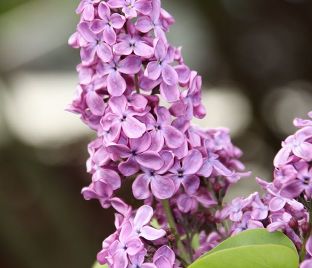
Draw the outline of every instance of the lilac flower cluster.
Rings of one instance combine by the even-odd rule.
[[[308,114],[311,119],[307,120],[295,118],[294,124],[298,129],[295,134],[290,136],[282,143],[282,147],[274,159],[274,176],[273,181],[269,183],[258,178],[257,180],[260,185],[265,190],[265,194],[261,199],[257,192],[245,199],[241,198],[234,199],[231,204],[222,210],[219,215],[220,219],[229,219],[233,222],[231,232],[236,233],[248,229],[265,227],[270,231],[282,230],[291,238],[297,247],[302,261],[301,268],[305,268],[312,267],[312,236],[311,232],[312,214],[312,111]]]
[[[113,268],[140,267],[150,268],[185,267],[206,250],[220,242],[226,235],[221,232],[220,221],[214,216],[215,212],[222,204],[222,200],[229,186],[250,173],[243,172],[245,166],[238,160],[242,152],[232,144],[227,129],[202,130],[190,124],[193,117],[201,118],[205,117],[205,110],[201,102],[201,77],[185,65],[180,48],[176,48],[169,44],[166,35],[174,20],[170,14],[161,8],[160,0],[82,0],[76,12],[81,15],[77,30],[70,38],[69,43],[72,47],[80,49],[81,61],[77,68],[79,75],[79,85],[69,110],[80,115],[83,122],[97,133],[97,138],[88,145],[90,157],[87,162],[87,171],[93,176],[90,185],[81,191],[85,199],[98,199],[103,208],[113,207],[116,211],[116,232],[104,240],[102,249],[97,258],[99,262]],[[132,182],[132,195],[145,204],[135,210],[118,197],[118,191],[127,181]],[[165,107],[160,105],[160,98],[169,104]],[[198,243],[196,247],[192,246],[197,237]]]

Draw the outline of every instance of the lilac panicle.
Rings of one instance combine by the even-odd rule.
[[[257,180],[260,186],[265,190],[265,194],[262,198],[256,193],[245,199],[240,198],[235,200],[220,212],[220,218],[224,219],[227,218],[233,222],[231,231],[234,233],[247,229],[264,227],[271,231],[281,230],[292,239],[298,250],[302,262],[300,268],[312,267],[312,221],[311,217],[312,213],[312,119],[312,111],[308,114],[311,119],[302,119],[298,118],[294,120],[294,124],[298,129],[295,133],[282,142],[282,147],[274,158],[273,182],[267,182],[258,178]],[[246,200],[254,200],[251,202],[246,202]]]
[[[229,186],[250,173],[243,173],[244,167],[239,160],[242,152],[232,144],[228,131],[224,129],[203,130],[191,125],[191,121],[194,117],[201,118],[205,117],[205,109],[201,102],[201,92],[202,80],[196,71],[191,70],[185,63],[180,48],[173,47],[168,41],[166,35],[174,21],[173,17],[161,7],[161,0],[82,0],[76,11],[81,16],[76,31],[69,39],[69,44],[74,48],[80,49],[81,62],[77,67],[79,82],[75,96],[68,110],[79,115],[84,123],[97,133],[97,138],[88,145],[89,158],[87,162],[87,171],[93,176],[90,184],[81,191],[86,200],[97,199],[103,208],[113,207],[116,211],[116,232],[103,241],[102,250],[96,255],[99,262],[114,268],[140,267],[156,268],[186,267],[190,262],[225,238],[217,228],[218,218],[213,214],[220,205]],[[145,203],[140,208],[134,209],[118,197],[117,193],[126,180],[132,181],[132,197]],[[254,200],[258,221],[265,214],[259,200]],[[198,248],[192,248],[191,241],[196,229],[200,236]],[[168,108],[160,105],[161,98],[168,103]],[[243,216],[232,211],[231,215],[236,218]],[[177,223],[173,226],[169,216]]]

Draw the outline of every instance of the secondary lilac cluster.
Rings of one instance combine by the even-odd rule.
[[[275,157],[274,162],[275,169],[273,175],[274,177],[272,182],[267,182],[258,178],[257,181],[265,191],[265,195],[260,199],[258,192],[253,194],[247,198],[238,198],[232,201],[230,205],[222,210],[219,216],[222,219],[229,218],[233,223],[231,232],[236,233],[246,229],[265,227],[270,231],[282,230],[291,238],[297,247],[302,261],[301,268],[312,267],[312,240],[311,229],[312,203],[311,204],[312,193],[312,111],[308,114],[311,119],[306,120],[298,118],[294,120],[294,124],[298,129],[295,134],[290,136],[282,143],[282,147]]]
[[[161,7],[160,0],[82,0],[77,10],[81,17],[76,31],[68,41],[73,48],[79,48],[82,62],[78,65],[79,81],[75,97],[68,110],[80,115],[82,120],[97,133],[97,138],[88,145],[90,157],[87,162],[87,171],[93,176],[90,185],[81,191],[85,199],[98,199],[103,208],[113,207],[116,211],[116,232],[103,242],[103,249],[98,255],[98,261],[114,268],[139,267],[185,267],[208,248],[212,247],[224,238],[218,227],[218,222],[213,213],[222,205],[222,200],[230,184],[237,182],[241,177],[249,175],[240,161],[241,151],[232,144],[227,129],[202,130],[190,124],[193,117],[201,118],[205,117],[205,110],[201,102],[201,77],[185,65],[180,48],[176,48],[169,44],[166,35],[174,20],[172,16]],[[138,209],[133,209],[118,197],[118,191],[127,181],[131,181],[133,198],[143,201],[144,205]],[[193,241],[199,233],[198,246],[192,247]],[[169,104],[161,107],[160,99]]]

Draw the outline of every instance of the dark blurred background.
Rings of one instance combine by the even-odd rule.
[[[67,38],[73,32],[78,18],[73,12],[79,1],[49,0],[0,0],[0,268],[42,268],[87,268],[91,266],[104,238],[112,231],[112,211],[102,210],[97,202],[85,202],[79,193],[83,186],[88,184],[90,177],[85,171],[86,145],[92,138],[92,134],[74,115],[64,112],[64,108],[71,100],[77,81],[75,65],[79,63],[79,53],[67,47]],[[207,111],[207,119],[194,122],[207,127],[225,126],[231,129],[233,140],[246,152],[243,159],[248,169],[254,172],[252,177],[244,180],[232,189],[228,197],[257,190],[253,177],[260,176],[270,179],[273,157],[285,136],[293,131],[292,120],[295,116],[304,116],[312,107],[312,1],[306,0],[213,0],[207,1],[163,0],[163,4],[175,17],[177,22],[170,32],[170,39],[176,45],[182,45],[186,62],[204,76],[203,96]]]

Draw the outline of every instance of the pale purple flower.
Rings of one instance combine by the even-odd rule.
[[[129,146],[121,144],[112,144],[108,146],[108,150],[113,154],[117,156],[117,158],[122,158],[127,160],[119,164],[118,168],[121,173],[126,176],[130,176],[136,173],[140,170],[140,166],[151,169],[156,170],[160,169],[164,164],[164,163],[159,154],[153,151],[148,150],[151,143],[151,139],[148,133],[145,133],[142,137],[135,139],[129,139]]]
[[[110,198],[111,198],[113,194],[113,190],[112,186],[105,182],[106,181],[99,180],[91,183],[88,187],[84,187],[81,192],[85,200],[98,199],[100,202],[103,208],[107,208],[111,205],[108,202]]]
[[[168,171],[173,174],[169,176],[173,181],[175,183],[175,187],[176,191],[178,190],[181,184],[182,184],[186,192],[193,194],[199,188],[200,182],[199,178],[197,175],[197,173],[201,167],[203,162],[202,155],[197,149],[192,149],[183,160],[176,160],[172,168]]]
[[[121,230],[117,241],[116,239],[110,246],[109,250],[113,260],[113,267],[116,268],[125,268],[128,266],[129,262],[128,256],[134,256],[140,252],[143,248],[144,246],[142,242],[134,230],[132,225],[130,222],[126,222],[121,228]]]
[[[309,259],[304,261],[300,264],[300,268],[311,268],[312,266],[312,259]]]
[[[138,56],[140,56],[146,58],[150,58],[154,53],[154,48],[151,46],[138,35],[123,34],[125,35],[120,35],[118,43],[114,45],[113,50],[117,55],[129,55],[133,53]]]
[[[293,165],[284,165],[278,168],[275,168],[274,173],[274,180],[273,182],[276,187],[280,187],[285,184],[293,180],[297,177],[297,171]]]
[[[180,147],[183,143],[184,139],[185,139],[183,133],[171,125],[172,119],[171,121],[171,116],[168,110],[164,107],[158,107],[155,110],[157,121],[152,117],[150,123],[153,128],[150,133],[152,137],[153,141],[151,148],[156,151],[160,151],[165,144],[170,148],[176,148]]]
[[[128,268],[158,268],[155,265],[155,264],[148,262],[144,262],[145,258],[145,257],[147,254],[147,250],[143,249],[145,250],[143,250],[134,256],[129,256],[129,257],[131,264],[129,264]]]
[[[279,211],[284,208],[286,204],[293,208],[295,210],[299,211],[303,209],[304,207],[301,203],[294,199],[288,198],[284,196],[282,196],[280,190],[275,187],[274,183],[269,183],[259,178],[257,178],[257,183],[261,186],[271,195],[270,199],[268,203],[270,211],[275,212]]]
[[[128,108],[128,104],[126,99],[123,95],[119,97],[112,97],[109,102],[109,106],[113,113],[108,113],[103,119],[102,125],[103,125],[104,129],[108,123],[109,129],[116,127],[117,131],[115,131],[117,137],[121,133],[121,129],[125,135],[130,138],[137,138],[142,137],[146,130],[146,126],[135,117],[136,115],[141,114]]]
[[[87,21],[91,21],[94,19],[95,15],[95,9],[94,5],[100,2],[102,0],[82,0],[78,6],[76,10],[77,15],[78,14],[81,14],[82,18],[83,19]]]
[[[104,42],[103,37],[101,34],[96,34],[92,32],[87,22],[81,22],[78,26],[78,31],[80,35],[85,39],[86,45],[81,48],[81,53],[80,51],[81,58],[83,63],[87,65],[92,63],[95,61],[95,57],[97,56],[104,62],[110,62],[113,57],[112,51],[109,45]]]
[[[173,154],[167,151],[162,151],[160,154],[162,159],[164,162],[164,166],[160,169],[157,170],[153,169],[141,168],[143,174],[138,175],[134,182],[132,186],[132,190],[135,198],[140,200],[149,198],[151,193],[158,199],[167,199],[172,197],[175,191],[175,185],[172,180],[167,176],[163,176],[172,165],[173,163]]]
[[[307,140],[312,138],[312,127],[308,126],[310,127],[305,127],[299,130],[293,135],[289,136],[282,144],[282,148],[277,154],[274,160],[274,163],[275,167],[279,167],[289,162],[290,161],[289,157],[290,157],[292,153],[296,156],[305,160],[306,161],[312,161],[312,144],[309,142]]]
[[[121,60],[120,57],[115,56],[113,60],[109,63],[105,63],[101,71],[103,75],[107,75],[107,88],[110,95],[115,96],[121,96],[125,91],[127,86],[126,81],[121,74],[133,75],[139,72],[141,67],[141,59],[137,56],[131,55]]]
[[[255,229],[262,228],[264,227],[262,223],[260,221],[252,219],[251,216],[251,212],[249,211],[243,214],[241,219],[239,222],[235,222],[233,226],[232,225],[233,230],[232,235],[234,235],[245,230],[250,229]]]
[[[136,22],[136,26],[137,30],[143,33],[147,33],[153,30],[156,37],[163,39],[161,40],[166,40],[165,30],[166,32],[165,24],[164,26],[161,16],[161,5],[160,0],[152,0],[152,10],[149,15],[150,16],[140,16]]]
[[[228,216],[229,216],[230,220],[234,222],[238,222],[241,221],[244,213],[243,214],[243,209],[248,206],[250,205],[253,200],[253,198],[251,197],[244,199],[240,197],[237,197],[231,201],[230,205],[223,210],[225,211],[220,214],[223,215],[221,214],[225,215],[220,217],[224,218]]]
[[[180,194],[178,197],[177,201],[177,205],[180,211],[186,213],[191,212],[195,212],[198,208],[199,204],[203,206],[204,208],[208,208],[217,205],[216,201],[212,199],[208,192],[206,190],[204,191],[198,191],[195,193],[191,195],[187,193]]]
[[[133,221],[133,227],[134,231],[138,234],[138,236],[150,241],[153,241],[165,236],[166,234],[165,230],[160,229],[156,229],[148,225],[150,222],[153,216],[154,212],[151,206],[143,205],[137,211]]]
[[[111,14],[110,8],[108,6],[105,2],[101,2],[98,7],[98,15],[100,18],[93,21],[91,25],[91,29],[94,33],[98,34],[103,32],[103,38],[104,40],[107,44],[112,45],[116,42],[116,34],[115,29],[120,29],[124,26],[125,22],[126,21],[124,17],[117,13]]]
[[[202,168],[197,172],[201,175],[206,177],[210,177],[213,173],[213,175],[222,176],[231,176],[233,172],[228,169],[225,165],[223,165],[219,159],[219,156],[216,154],[211,153],[205,158],[204,158]]]
[[[268,213],[269,211],[268,206],[264,204],[260,198],[258,193],[255,193],[254,196],[253,200],[251,204],[252,208],[251,214],[251,218],[254,220],[263,220],[267,218],[268,217]]]
[[[122,12],[125,14],[126,18],[130,19],[136,17],[137,17],[138,13],[142,14],[147,15],[151,12],[152,8],[152,4],[150,0],[108,0],[108,5],[112,8],[122,8]]]
[[[145,76],[152,80],[158,80],[161,76],[162,80],[160,86],[160,90],[162,95],[167,101],[172,102],[177,101],[180,96],[180,92],[178,86],[178,75],[175,69],[170,65],[173,61],[173,51],[165,43],[162,39],[158,39],[155,43],[155,61],[150,61],[147,66],[145,72]]]
[[[310,119],[304,120],[306,119],[297,118],[294,120],[294,124],[296,127],[300,127],[301,129],[301,127],[312,126],[312,112],[311,110],[308,114],[308,115]]]
[[[175,263],[175,255],[172,249],[171,249],[167,246],[163,245],[165,246],[160,247],[155,253],[153,258],[153,262],[156,266],[158,268],[173,268],[173,267]]]
[[[309,200],[312,196],[312,168],[307,164],[305,164],[299,171],[298,169],[297,177],[296,179],[290,180],[287,184],[283,185],[281,192],[281,195],[285,197],[292,198],[298,198],[303,191]]]
[[[87,161],[87,172],[92,173],[96,172],[97,169],[104,165],[108,164],[111,159],[107,150],[103,145],[103,139],[101,138],[97,138],[97,139],[91,142],[88,146],[88,152],[90,156],[88,160]]]
[[[222,240],[222,238],[220,234],[222,233],[222,230],[218,230],[218,232],[211,232],[208,236],[205,232],[205,231],[200,232],[199,237],[199,243],[200,245],[198,249],[196,249],[195,256],[197,258],[198,258],[205,253],[206,253],[218,245]]]

